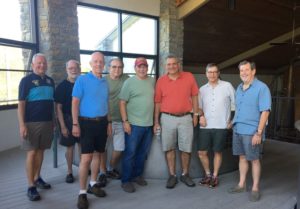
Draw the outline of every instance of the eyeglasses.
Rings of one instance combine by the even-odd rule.
[[[111,66],[111,68],[116,69],[123,69],[123,66]]]
[[[218,74],[220,72],[216,71],[209,71],[206,73],[211,74]]]

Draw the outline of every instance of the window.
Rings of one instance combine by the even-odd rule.
[[[18,90],[19,82],[30,69],[30,61],[33,54],[36,53],[37,49],[35,29],[35,18],[34,13],[35,9],[35,0],[11,0],[9,1],[0,1],[0,77],[0,105],[1,109],[17,103],[18,99]]]
[[[90,55],[93,51],[98,50],[104,52],[106,64],[113,57],[120,57],[124,63],[124,72],[131,75],[134,74],[134,60],[138,57],[145,57],[148,61],[149,67],[148,74],[154,76],[158,75],[158,17],[151,16],[133,13],[84,3],[78,3],[78,17],[79,29],[80,55],[82,72],[88,72],[90,69],[89,63]],[[106,72],[108,66],[106,65]]]

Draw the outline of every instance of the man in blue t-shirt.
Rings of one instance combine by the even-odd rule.
[[[243,82],[239,85],[236,91],[236,97],[235,104],[236,102],[235,115],[233,121],[233,154],[239,156],[239,165],[240,177],[238,185],[230,189],[229,188],[229,193],[238,193],[246,191],[246,176],[248,171],[249,165],[248,161],[250,161],[252,166],[252,173],[253,183],[250,195],[249,197],[250,201],[258,201],[260,197],[259,183],[261,170],[260,155],[262,143],[264,139],[264,131],[271,108],[271,95],[269,89],[266,84],[258,80],[255,76],[256,70],[255,63],[246,61],[242,61],[239,65],[240,77]]]
[[[36,188],[37,187],[41,189],[50,189],[51,185],[45,182],[40,176],[41,169],[43,160],[44,150],[50,148],[53,137],[53,129],[54,125],[53,120],[53,109],[54,81],[45,74],[47,70],[47,63],[45,55],[39,53],[34,55],[32,59],[32,66],[33,72],[22,79],[19,86],[19,97],[18,114],[20,133],[22,140],[22,148],[27,151],[26,164],[26,170],[28,181],[27,197],[32,201],[40,200],[40,196]]]
[[[81,152],[81,156],[79,168],[80,188],[77,205],[79,209],[88,207],[87,193],[91,193],[98,197],[103,197],[106,195],[105,191],[101,189],[99,184],[96,181],[99,170],[100,158],[100,153],[104,152],[108,133],[111,134],[111,120],[108,113],[109,91],[107,80],[102,75],[104,67],[104,55],[100,52],[94,52],[91,56],[90,65],[92,69],[91,72],[81,76],[76,80],[73,90],[72,97],[73,95],[72,104],[72,115],[73,123],[72,134],[76,137],[80,136]],[[89,167],[91,166],[91,179],[87,190],[86,187]]]
[[[57,87],[55,93],[56,110],[57,116],[59,122],[61,135],[60,136],[60,144],[66,147],[66,151],[65,155],[67,163],[67,170],[68,168],[66,179],[65,181],[68,183],[74,183],[74,177],[72,171],[72,167],[74,147],[75,143],[79,142],[79,138],[72,135],[72,117],[71,113],[72,93],[73,87],[76,79],[80,74],[80,63],[75,60],[69,60],[66,64],[66,68],[67,78],[60,83]],[[77,148],[80,148],[79,143]]]

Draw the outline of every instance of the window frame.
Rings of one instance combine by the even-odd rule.
[[[82,2],[78,2],[77,5],[78,6],[94,9],[102,10],[103,11],[114,12],[118,14],[118,30],[120,31],[118,35],[119,43],[118,41],[119,47],[119,52],[107,51],[99,50],[106,56],[119,57],[120,59],[129,58],[145,57],[147,59],[151,59],[155,61],[155,73],[149,75],[154,75],[157,80],[159,76],[159,17],[146,14],[143,14],[135,12],[118,9],[103,6],[87,3]],[[143,18],[147,18],[154,19],[156,22],[156,32],[155,36],[156,40],[156,50],[155,55],[144,54],[140,53],[129,53],[123,52],[123,37],[122,32],[123,34],[122,25],[122,14],[131,15],[137,16]],[[88,55],[92,54],[95,50],[92,50],[80,49],[80,55]]]
[[[28,60],[30,62],[32,57],[35,53],[39,52],[39,33],[37,29],[38,28],[38,23],[37,0],[30,0],[31,5],[31,28],[32,32],[33,40],[32,42],[18,41],[13,39],[1,38],[0,39],[0,46],[14,47],[16,48],[23,49],[27,49],[32,51],[31,56]],[[28,63],[27,67],[28,68],[24,70],[18,69],[8,69],[0,68],[0,72],[21,72],[28,73],[32,72],[30,63]],[[7,104],[1,105],[0,103],[0,111],[3,110],[16,109],[18,105],[18,101],[16,104]],[[10,100],[5,100],[8,101]]]

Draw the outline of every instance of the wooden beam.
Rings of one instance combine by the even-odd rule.
[[[210,1],[211,0],[188,0],[186,1],[178,7],[178,19],[182,19],[191,14],[192,12],[206,4],[206,3]]]
[[[218,65],[220,69],[228,67],[236,63],[253,56],[271,48],[273,47],[275,47],[269,43],[276,43],[285,42],[291,39],[293,31],[291,31],[271,40],[258,46],[251,49],[233,57],[223,62],[218,64]],[[294,33],[294,37],[298,37],[296,36],[300,35],[300,27],[299,27],[295,29]],[[281,47],[279,46],[274,46],[276,47]]]

